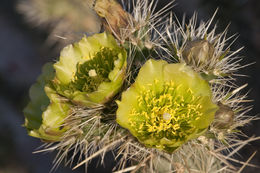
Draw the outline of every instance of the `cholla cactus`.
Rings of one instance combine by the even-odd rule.
[[[123,8],[114,0],[97,0],[94,6],[97,13],[103,20],[104,28],[108,31],[89,37],[85,37],[80,41],[64,48],[58,61],[53,65],[48,66],[52,73],[43,70],[43,74],[31,89],[31,102],[25,109],[26,125],[29,135],[40,138],[46,141],[43,151],[59,150],[54,167],[58,166],[64,158],[66,164],[72,165],[78,152],[80,157],[74,169],[84,164],[88,164],[93,158],[99,156],[103,157],[107,151],[114,150],[118,163],[114,169],[115,172],[187,172],[240,172],[246,166],[254,166],[249,163],[251,156],[247,162],[237,161],[232,157],[236,152],[249,142],[259,138],[250,138],[244,141],[238,139],[238,135],[244,135],[238,129],[256,118],[246,115],[251,108],[244,107],[242,103],[247,101],[246,96],[239,93],[246,85],[237,88],[233,83],[234,73],[243,66],[239,65],[240,58],[236,54],[239,50],[232,52],[227,44],[226,31],[220,34],[215,34],[215,29],[208,31],[213,19],[208,22],[196,26],[196,14],[187,26],[179,24],[178,19],[173,19],[171,13],[167,13],[171,4],[161,11],[154,13],[154,1],[138,0],[132,4],[123,4]],[[229,161],[236,162],[243,165],[239,168],[232,165]]]
[[[94,12],[92,8],[94,1],[92,0],[30,0],[20,0],[17,7],[19,12],[21,12],[25,17],[27,21],[33,25],[41,28],[50,30],[50,34],[47,43],[52,44],[58,42],[62,45],[68,44],[77,40],[81,37],[86,33],[91,34],[100,32],[101,28],[101,22],[98,16]]]
[[[217,12],[217,10],[210,20],[206,22],[201,22],[198,26],[197,21],[197,14],[195,13],[187,25],[183,22],[182,25],[176,18],[177,22],[172,24],[171,19],[166,28],[166,33],[164,39],[169,48],[169,55],[173,57],[173,54],[178,55],[174,58],[181,62],[185,62],[192,67],[195,71],[200,73],[204,77],[208,79],[206,80],[218,81],[228,76],[228,80],[233,80],[232,75],[240,69],[246,66],[242,66],[238,63],[243,59],[236,54],[242,50],[242,48],[231,52],[230,48],[235,39],[232,42],[232,39],[236,36],[234,35],[227,38],[227,34],[228,28],[222,33],[216,34],[216,25],[210,30],[213,20]]]

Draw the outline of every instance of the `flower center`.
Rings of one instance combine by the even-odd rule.
[[[72,84],[76,89],[81,91],[84,92],[91,92],[96,91],[99,85],[103,82],[108,82],[110,81],[108,77],[110,72],[114,69],[114,61],[118,59],[118,51],[107,48],[103,48],[102,50],[97,53],[96,54],[93,58],[87,61],[82,64],[78,64],[77,67],[77,71],[75,75],[75,79]]]
[[[175,85],[172,81],[164,83],[163,85],[158,82],[158,80],[155,80],[154,83],[148,85],[142,89],[137,97],[138,107],[132,109],[131,114],[129,120],[131,126],[133,127],[140,137],[143,136],[161,139],[161,138],[165,137],[169,139],[176,139],[176,140],[185,138],[188,135],[194,132],[195,128],[192,123],[194,121],[199,119],[202,115],[202,107],[199,103],[201,97],[194,97],[193,92],[190,88],[185,88],[180,85]]]

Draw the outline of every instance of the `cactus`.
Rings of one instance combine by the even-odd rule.
[[[18,1],[17,8],[19,12],[23,14],[27,22],[44,30],[48,30],[50,33],[48,38],[47,43],[52,45],[58,42],[62,46],[74,42],[80,38],[86,33],[90,35],[94,33],[100,32],[101,28],[101,23],[99,18],[92,9],[93,4],[93,0],[72,0],[74,1],[68,0],[25,0],[23,1]]]
[[[237,54],[241,49],[231,51],[225,31],[219,34],[215,34],[215,28],[209,30],[215,15],[207,22],[202,22],[197,26],[195,13],[187,25],[179,23],[170,11],[171,3],[160,11],[154,13],[156,1],[138,0],[131,4],[123,3],[122,7],[116,0],[97,0],[92,6],[101,19],[105,32],[83,37],[82,40],[66,47],[62,51],[59,59],[54,65],[50,65],[53,73],[48,73],[44,69],[42,75],[31,89],[31,101],[25,109],[25,126],[28,130],[29,135],[43,139],[47,143],[42,151],[59,151],[53,167],[57,167],[64,159],[66,164],[72,166],[78,152],[80,157],[73,169],[88,163],[97,156],[101,156],[102,162],[107,151],[113,150],[118,161],[113,171],[118,172],[176,172],[180,173],[189,172],[241,172],[245,166],[255,166],[249,163],[255,153],[245,162],[239,161],[233,158],[234,154],[245,145],[251,141],[260,139],[254,136],[242,141],[238,137],[244,134],[238,129],[256,118],[247,114],[250,108],[243,106],[247,96],[240,94],[246,85],[238,87],[233,84],[236,72],[243,67],[239,63],[241,59]],[[234,166],[231,162],[239,163],[240,167]]]

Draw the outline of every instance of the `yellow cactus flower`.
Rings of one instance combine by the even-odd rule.
[[[121,101],[118,101],[117,120],[118,124],[127,129],[142,143],[148,147],[152,147],[169,152],[172,152],[188,140],[195,138],[202,134],[208,127],[214,119],[214,115],[218,107],[212,101],[212,96],[209,84],[190,68],[184,64],[169,64],[165,61],[148,60],[141,69],[134,84],[126,91],[122,95]]]
[[[85,37],[79,42],[64,48],[61,52],[60,58],[58,62],[53,65],[56,71],[56,78],[52,81],[58,93],[68,98],[74,103],[88,107],[92,107],[106,102],[117,93],[123,84],[126,68],[126,51],[117,45],[116,41],[113,36],[107,33],[103,33],[99,34],[96,34],[90,37]]]

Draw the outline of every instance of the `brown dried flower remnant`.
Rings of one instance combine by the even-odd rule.
[[[119,36],[120,34],[120,30],[128,28],[129,23],[129,19],[131,18],[130,14],[124,10],[120,4],[115,0],[97,0],[95,5],[94,8],[96,12],[103,20],[102,22],[106,30],[107,30],[113,33],[114,35]]]

